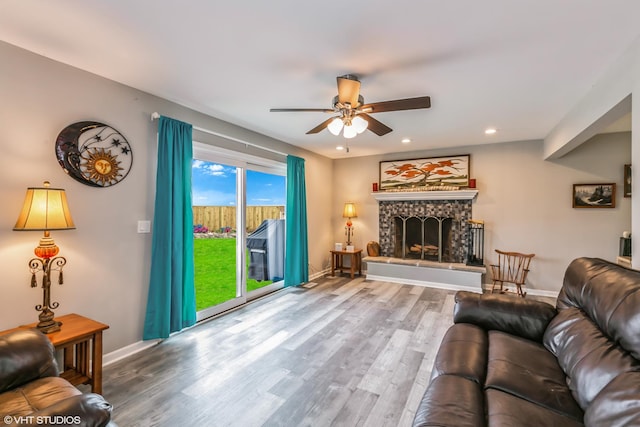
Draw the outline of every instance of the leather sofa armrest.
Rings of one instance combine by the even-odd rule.
[[[107,402],[101,395],[93,393],[87,393],[74,396],[59,401],[48,407],[32,413],[27,416],[17,417],[13,417],[13,423],[6,423],[8,419],[4,419],[7,426],[16,427],[52,425],[66,425],[84,427],[117,427],[114,423],[110,421],[111,417],[112,405]]]
[[[528,339],[541,342],[546,328],[550,321],[557,313],[556,309],[550,304],[539,301],[500,294],[481,294],[464,291],[460,291],[455,294],[454,323],[470,323],[481,327],[486,330],[498,330]]]
[[[36,330],[28,329],[22,329],[0,336],[0,392],[4,392],[39,378],[58,376],[58,367],[55,357],[55,350],[49,339],[42,333]]]

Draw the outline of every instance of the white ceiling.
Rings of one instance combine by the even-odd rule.
[[[640,33],[640,0],[397,0],[341,1],[249,0],[243,1],[185,0],[1,0],[0,5],[0,40],[159,96],[238,125],[333,158],[544,138]],[[349,141],[350,154],[334,149],[345,140],[326,131],[311,136],[304,133],[330,116],[322,113],[269,113],[271,107],[328,108],[337,92],[335,77],[349,73],[361,76],[361,92],[367,102],[431,95],[432,109],[381,113],[373,116],[395,130],[381,138],[368,131]],[[489,126],[499,129],[492,137],[483,132]],[[401,144],[400,139],[411,138],[411,144]]]

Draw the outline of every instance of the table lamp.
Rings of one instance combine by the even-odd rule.
[[[355,204],[351,202],[348,202],[344,204],[343,217],[347,219],[345,230],[345,235],[347,236],[347,240],[346,245],[349,246],[351,245],[351,238],[353,233],[353,229],[351,219],[357,217],[356,209]]]
[[[43,271],[42,285],[43,291],[43,304],[36,305],[35,309],[40,312],[37,328],[44,333],[51,333],[60,330],[60,323],[54,320],[54,314],[52,310],[59,306],[58,302],[51,302],[50,297],[51,275],[52,270],[59,272],[58,283],[63,284],[62,268],[66,263],[66,259],[61,256],[57,256],[59,249],[50,235],[50,230],[67,230],[75,228],[69,209],[64,189],[50,188],[49,182],[45,181],[43,187],[28,187],[22,210],[13,230],[18,231],[43,231],[44,235],[40,240],[39,245],[34,250],[36,257],[31,259],[28,264],[32,275],[31,280],[31,287],[37,287],[36,273]]]

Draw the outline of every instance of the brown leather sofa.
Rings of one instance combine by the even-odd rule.
[[[0,426],[55,426],[68,425],[77,426],[114,427],[114,423],[110,422],[112,406],[100,395],[92,393],[84,394],[64,379],[58,376],[58,367],[55,357],[55,349],[47,337],[39,331],[26,329],[0,336]]]
[[[578,258],[569,265],[555,307],[542,302],[505,295],[457,292],[453,326],[446,333],[435,359],[430,383],[415,415],[413,426],[546,426],[640,426],[640,273],[599,259]]]

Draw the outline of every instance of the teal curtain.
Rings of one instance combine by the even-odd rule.
[[[285,263],[285,275],[284,282],[285,286],[297,286],[308,281],[308,243],[305,175],[305,161],[301,158],[289,155],[287,159],[287,185]]]
[[[143,339],[167,338],[171,333],[193,325],[196,321],[194,277],[193,230],[193,219],[191,195],[192,139],[192,125],[165,117],[160,117],[158,128],[158,153],[155,204],[153,226],[151,270]]]

